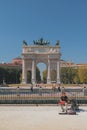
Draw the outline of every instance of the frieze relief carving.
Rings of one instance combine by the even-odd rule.
[[[35,54],[39,53],[37,54],[46,53],[60,53],[59,50],[59,48],[54,47],[56,48],[52,47],[40,47],[42,48],[38,47],[32,47],[28,46],[30,47],[24,47],[23,49],[23,53],[37,53]]]

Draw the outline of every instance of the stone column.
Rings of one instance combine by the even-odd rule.
[[[23,58],[22,63],[22,83],[25,84],[27,83],[26,71],[25,64],[25,60]]]
[[[36,75],[35,66],[35,60],[32,60],[32,84],[35,84],[36,80],[36,76],[35,78]]]
[[[50,84],[51,83],[50,70],[50,63],[49,54],[48,57],[48,66],[47,79],[47,84]]]
[[[61,62],[57,61],[57,84],[60,84],[60,63]]]

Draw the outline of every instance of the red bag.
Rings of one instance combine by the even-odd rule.
[[[61,105],[65,105],[65,101],[60,101],[59,104]]]

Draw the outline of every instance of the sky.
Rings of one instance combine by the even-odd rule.
[[[0,0],[0,63],[3,62],[11,62],[13,58],[15,58],[22,55],[22,44],[24,39],[29,45],[33,45],[33,40],[39,40],[43,36],[44,40],[48,40],[50,41],[50,45],[55,45],[56,41],[60,39],[61,55],[62,53],[61,59],[68,61],[72,61],[77,64],[80,63],[87,63],[87,0]]]

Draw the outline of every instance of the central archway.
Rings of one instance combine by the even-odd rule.
[[[44,80],[44,71],[47,71],[47,67],[45,63],[41,62],[40,61],[37,65],[38,70],[39,68],[41,79],[41,83],[46,83],[47,81],[47,75],[46,75]],[[36,78],[36,81],[38,84],[37,80]],[[37,79],[37,76],[36,77]]]

